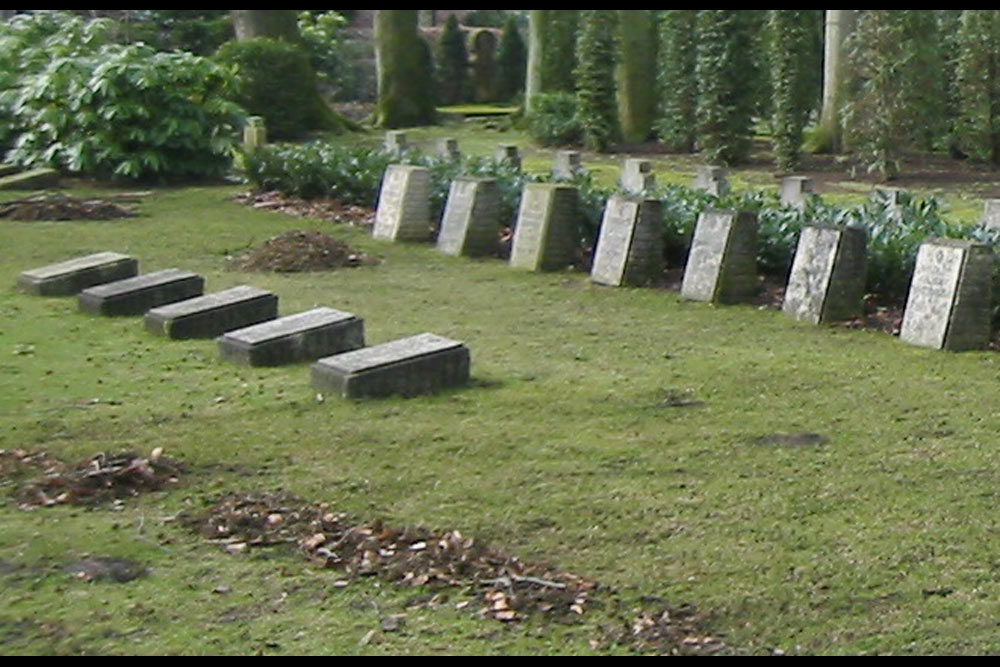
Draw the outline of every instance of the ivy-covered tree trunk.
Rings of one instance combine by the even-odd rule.
[[[301,38],[298,26],[296,10],[229,10],[237,39],[241,41],[261,37],[265,37],[293,42],[299,42]]]
[[[795,170],[799,164],[799,149],[802,142],[803,130],[811,105],[807,53],[810,47],[812,10],[769,10],[768,21],[772,94],[772,123],[773,149],[776,165],[779,170],[787,173]]]
[[[542,84],[543,92],[567,92],[572,93],[575,89],[575,69],[577,62],[577,44],[580,15],[579,10],[546,10],[548,14],[544,32],[545,48],[543,62]]]
[[[825,23],[822,107],[819,125],[813,148],[818,151],[838,152],[842,149],[840,112],[842,104],[842,94],[848,73],[844,66],[844,44],[853,31],[855,23],[857,10],[826,10]]]
[[[378,76],[378,99],[375,118],[376,126],[390,128],[420,125],[433,123],[435,119],[435,110],[433,65],[429,48],[419,36],[417,29],[417,10],[378,10],[375,17],[376,60]]]
[[[614,76],[615,60],[616,12],[612,10],[585,10],[581,12],[579,39],[577,46],[578,63],[574,73],[577,83],[576,93],[577,111],[584,137],[584,144],[592,150],[603,151],[618,137],[616,90]]]
[[[618,38],[620,59],[616,71],[619,117],[623,140],[628,143],[644,142],[651,135],[656,105],[656,26],[652,10],[618,10]]]
[[[956,85],[959,114],[956,124],[956,137],[959,148],[969,157],[986,163],[995,168],[1000,166],[1000,54],[1000,10],[963,10],[960,21],[958,35],[958,55],[956,75]]]
[[[525,102],[525,110],[529,115],[533,109],[533,100],[543,92],[543,65],[546,47],[545,42],[546,24],[548,16],[548,10],[529,10],[529,40],[527,62]]]
[[[693,152],[695,144],[695,114],[697,105],[696,52],[697,37],[696,30],[698,10],[665,10],[660,25],[660,41],[658,53],[659,117],[656,126],[660,141],[673,151]]]
[[[731,164],[746,160],[751,144],[751,116],[753,101],[751,94],[751,82],[746,74],[746,57],[751,48],[749,27],[741,10],[699,10],[697,22],[698,41],[696,67],[698,90],[696,117],[698,146],[706,162],[716,164]]]

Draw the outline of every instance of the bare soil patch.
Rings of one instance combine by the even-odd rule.
[[[368,227],[374,225],[375,211],[370,208],[349,204],[345,204],[335,199],[304,199],[288,196],[273,191],[261,193],[249,192],[235,196],[235,201],[255,209],[273,211],[294,216],[315,219],[337,223]]]
[[[233,268],[246,271],[299,272],[329,270],[346,267],[376,264],[378,260],[354,249],[345,243],[337,240],[321,232],[312,230],[296,230],[280,234],[269,239],[262,245],[234,257],[231,262]]]
[[[145,193],[123,194],[100,198],[82,198],[59,193],[44,193],[0,204],[0,218],[23,221],[109,220],[136,217],[135,210],[121,204],[138,202]]]

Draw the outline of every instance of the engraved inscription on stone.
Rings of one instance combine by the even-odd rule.
[[[783,178],[779,190],[779,198],[782,205],[801,209],[807,205],[809,196],[813,194],[813,180],[807,177],[795,176]]]
[[[515,267],[544,271],[559,270],[572,263],[574,255],[574,230],[576,225],[578,190],[568,185],[531,183],[526,185],[523,192],[511,251],[510,264]]]
[[[988,245],[948,239],[939,239],[921,244],[910,289],[900,335],[901,340],[915,345],[937,349],[961,350],[982,348],[987,344],[990,333],[992,252]]]
[[[756,267],[756,215],[752,213],[721,210],[708,210],[699,215],[682,283],[681,296],[686,299],[722,303],[739,303],[751,299],[757,290]]]
[[[785,295],[783,310],[790,318],[815,324],[848,319],[860,314],[864,289],[866,232],[860,228],[841,228],[822,226],[807,226],[802,230]]]
[[[616,286],[621,285],[642,285],[655,277],[663,269],[661,228],[662,224],[661,202],[653,199],[644,200],[624,195],[614,195],[608,200],[603,218],[590,279],[597,283]]]
[[[994,229],[1000,228],[1000,199],[986,199],[984,203],[984,211],[981,223],[984,227]]]
[[[97,285],[133,277],[138,273],[138,262],[129,256],[113,252],[103,252],[21,272],[18,283],[20,288],[29,293],[46,296],[65,296],[77,294],[84,289]]]
[[[398,241],[425,241],[430,239],[432,232],[430,222],[430,175],[427,168],[404,165],[390,165],[386,171],[380,193],[373,230],[373,238]]]
[[[437,249],[444,253],[454,255],[480,256],[492,254],[497,250],[499,226],[499,190],[496,179],[479,179],[467,177],[459,177],[452,181],[438,238]]]

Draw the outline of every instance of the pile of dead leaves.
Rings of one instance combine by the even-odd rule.
[[[80,463],[69,465],[45,453],[30,453],[23,450],[0,450],[0,474],[5,481],[15,485],[15,495],[22,509],[63,504],[84,505],[104,503],[177,484],[184,468],[178,461],[162,455],[162,450],[156,448],[148,458],[129,452],[110,455],[102,453]]]
[[[133,217],[137,215],[133,209],[123,206],[118,202],[137,202],[145,193],[123,194],[100,198],[83,198],[57,193],[44,193],[0,204],[0,218],[24,221],[107,220]]]
[[[638,652],[677,655],[708,655],[718,653],[725,648],[725,644],[717,637],[704,634],[701,628],[707,620],[692,607],[675,610],[666,609],[654,612],[639,612],[630,627],[619,633],[612,633],[607,639],[629,646]]]
[[[344,267],[352,267],[377,263],[375,259],[363,253],[356,251],[346,244],[318,231],[305,231],[297,230],[283,233],[268,240],[262,245],[233,258],[232,263],[233,268],[246,271],[301,272],[327,270]]]
[[[278,192],[259,193],[249,192],[235,196],[235,201],[255,209],[273,211],[295,216],[357,226],[370,226],[374,224],[375,212],[369,208],[344,203],[334,199],[302,199],[286,196]]]

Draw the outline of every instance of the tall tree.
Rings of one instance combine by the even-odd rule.
[[[586,146],[593,150],[604,151],[618,135],[616,88],[614,77],[616,46],[616,12],[612,10],[582,10],[580,18],[580,28],[577,49],[577,66],[575,70],[577,107]]]
[[[752,81],[746,74],[746,56],[751,50],[750,26],[745,12],[738,10],[699,10],[697,21],[698,44],[697,48],[696,77],[698,84],[698,100],[696,114],[697,142],[705,160],[710,163],[731,164],[746,160],[751,144],[751,119],[753,104]]]
[[[785,172],[793,171],[799,165],[799,150],[807,117],[813,106],[811,92],[811,73],[808,68],[810,64],[806,56],[811,42],[812,10],[768,10],[768,18],[772,95],[772,121],[773,151],[778,169]]]
[[[814,147],[815,150],[837,152],[842,149],[840,115],[842,104],[842,93],[844,89],[847,70],[844,62],[845,42],[854,30],[857,10],[825,10],[824,56],[823,73],[823,91],[820,121]]]
[[[376,125],[390,128],[434,123],[435,111],[433,66],[429,48],[419,35],[417,28],[418,10],[378,10],[375,17],[376,60],[378,76],[378,100],[375,118]]]
[[[616,71],[619,117],[623,140],[629,143],[638,143],[647,140],[652,132],[656,103],[656,25],[652,10],[618,10],[618,49],[620,57]]]
[[[441,104],[453,105],[466,101],[469,87],[469,59],[464,37],[455,14],[450,14],[446,22],[437,45],[436,72],[438,91],[438,99]]]
[[[529,115],[533,109],[533,100],[543,92],[543,66],[546,46],[545,41],[546,25],[549,10],[529,10],[529,40],[527,62],[525,102],[525,110]]]
[[[957,38],[959,48],[957,61],[956,84],[959,115],[956,124],[956,136],[959,147],[966,155],[995,167],[1000,167],[1000,10],[963,10]]]
[[[525,45],[518,30],[515,17],[509,17],[505,23],[502,35],[498,46],[497,63],[497,94],[500,100],[505,101],[512,99],[524,90],[527,56]]]
[[[661,142],[673,151],[693,152],[695,144],[695,113],[697,104],[696,53],[696,36],[697,10],[665,10],[659,27],[660,41],[658,55],[658,79],[660,98],[656,127]]]

